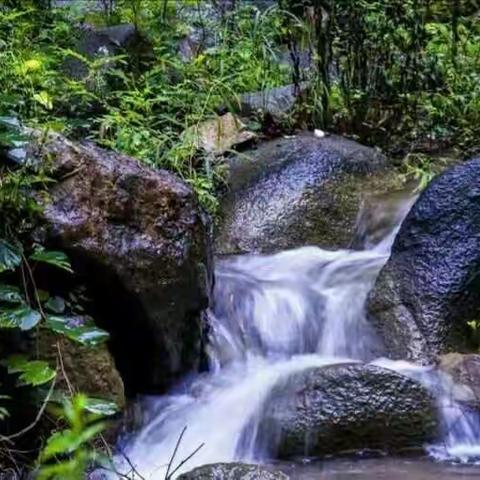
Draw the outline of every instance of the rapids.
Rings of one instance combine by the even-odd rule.
[[[364,308],[367,295],[386,260],[396,233],[413,200],[412,196],[399,199],[393,207],[389,205],[389,217],[396,220],[388,228],[366,224],[371,215],[360,214],[357,233],[352,245],[361,245],[362,249],[330,251],[311,246],[269,255],[248,255],[221,259],[217,263],[215,289],[209,314],[210,326],[208,350],[210,372],[189,378],[166,396],[144,398],[142,405],[145,416],[143,427],[124,443],[117,458],[117,469],[126,473],[131,470],[126,458],[145,479],[163,480],[175,450],[175,457],[169,470],[173,477],[194,467],[210,463],[236,461],[268,463],[257,443],[257,430],[262,414],[262,407],[272,389],[282,379],[307,368],[350,361],[371,361],[417,379],[435,393],[444,429],[444,436],[437,445],[427,446],[427,451],[436,458],[464,461],[480,455],[480,423],[477,414],[465,412],[456,404],[448,401],[451,385],[431,367],[423,367],[380,359],[384,354],[381,344],[367,322]]]

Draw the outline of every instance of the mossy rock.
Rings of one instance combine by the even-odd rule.
[[[58,366],[57,386],[67,393],[76,392],[85,394],[90,397],[108,400],[116,403],[121,410],[125,405],[125,395],[123,382],[117,370],[113,359],[105,343],[94,347],[88,347],[63,337],[54,334],[46,330],[41,330],[37,337],[38,354],[39,358],[47,360],[54,369]]]
[[[217,254],[233,254],[253,252],[266,253],[309,245],[330,249],[346,248],[351,246],[359,213],[364,200],[372,195],[393,191],[403,187],[403,178],[379,151],[335,135],[319,138],[307,132],[291,138],[284,138],[262,143],[257,150],[243,152],[229,161],[228,191],[222,198],[215,245]]]
[[[436,438],[437,430],[437,417],[434,397],[418,382],[396,372],[372,365],[354,364],[339,364],[309,370],[295,375],[278,385],[267,402],[265,415],[259,430],[259,447],[269,452],[271,457],[285,459],[300,456],[321,456],[351,453],[367,450],[396,453],[414,449],[420,450],[425,443]]]

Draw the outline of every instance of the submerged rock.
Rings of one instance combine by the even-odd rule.
[[[380,333],[391,356],[417,361],[428,361],[435,355],[452,350],[463,350],[470,335],[467,323],[478,318],[480,311],[480,181],[480,159],[475,159],[450,169],[433,181],[421,195],[405,219],[393,245],[390,259],[381,272],[369,297],[368,305],[369,317]]]
[[[95,304],[94,320],[111,334],[111,348],[128,393],[159,391],[168,387],[185,373],[197,368],[201,357],[204,326],[202,312],[207,305],[211,271],[208,220],[203,214],[191,189],[171,173],[146,167],[130,157],[103,150],[91,144],[79,145],[58,136],[50,136],[42,147],[41,156],[53,162],[53,176],[57,181],[50,190],[43,214],[43,228],[36,234],[46,245],[64,250],[71,258],[74,269],[83,279]]]
[[[220,463],[199,467],[178,477],[178,480],[289,480],[288,476],[278,471],[268,468],[256,465],[252,465],[239,463]]]
[[[351,245],[359,210],[366,192],[379,191],[379,193],[391,190],[399,186],[399,177],[387,169],[388,163],[384,156],[376,150],[337,136],[330,136],[319,139],[310,134],[266,142],[256,150],[244,152],[230,161],[229,190],[222,200],[216,242],[216,253],[225,254],[257,251],[268,252],[307,245],[314,245],[326,248],[344,248]]]
[[[259,444],[273,457],[282,459],[299,456],[320,456],[366,450],[376,450],[392,452],[421,447],[425,442],[434,439],[436,432],[436,417],[434,400],[425,388],[416,382],[398,373],[375,366],[358,364],[339,364],[320,368],[315,368],[294,376],[274,390],[272,397],[267,403],[265,416],[260,428]]]

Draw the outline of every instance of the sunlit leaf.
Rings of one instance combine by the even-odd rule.
[[[0,309],[0,328],[19,328],[22,330],[29,330],[36,326],[40,322],[42,317],[40,313],[27,305],[22,305],[17,307]]]
[[[64,430],[53,435],[48,439],[47,444],[42,452],[41,457],[42,460],[46,460],[59,455],[72,453],[85,443],[95,438],[105,427],[105,423],[100,422],[87,427],[80,432],[75,432],[70,429]]]
[[[71,273],[73,273],[69,260],[67,256],[64,252],[44,250],[39,248],[30,256],[30,260],[49,264],[61,269],[65,270]]]
[[[4,240],[0,240],[0,273],[8,270],[12,271],[21,264],[22,259],[21,254],[21,250],[14,246]]]
[[[108,340],[109,334],[105,331],[95,326],[91,320],[81,316],[73,316],[65,317],[48,315],[46,321],[46,326],[53,331],[61,334],[74,341],[87,346],[96,346]]]
[[[53,107],[52,99],[48,92],[44,91],[41,92],[33,96],[34,100],[35,100],[47,110],[51,110]]]
[[[24,62],[22,66],[26,72],[32,72],[40,70],[42,67],[42,62],[39,60],[34,58],[28,60]]]
[[[110,416],[116,414],[119,410],[117,405],[113,402],[102,399],[92,398],[88,397],[85,404],[85,408],[88,412],[103,416]]]
[[[50,382],[56,376],[56,372],[44,361],[30,361],[22,356],[11,356],[4,363],[7,367],[9,373],[16,373],[20,374],[19,379],[22,385],[38,386]]]

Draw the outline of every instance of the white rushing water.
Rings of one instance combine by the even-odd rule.
[[[382,347],[366,320],[364,308],[367,295],[387,258],[396,232],[412,202],[412,198],[397,203],[391,215],[396,221],[380,235],[377,228],[370,231],[365,219],[368,215],[360,217],[358,231],[364,250],[327,251],[312,246],[266,256],[260,255],[241,256],[220,261],[216,269],[216,285],[210,315],[211,330],[208,349],[211,371],[189,381],[167,396],[146,399],[143,406],[146,413],[145,426],[128,441],[118,459],[118,469],[129,472],[132,466],[121,460],[123,454],[145,479],[164,479],[174,450],[178,447],[172,464],[177,465],[202,445],[201,449],[176,471],[174,476],[200,465],[225,461],[263,461],[255,443],[263,405],[274,386],[283,378],[307,368],[354,360],[371,361],[378,357]],[[418,367],[402,362],[379,360],[377,364],[401,372],[422,382],[436,394],[443,417],[445,435],[441,444],[430,447],[430,452],[439,458],[453,457],[464,460],[480,453],[480,433],[478,417],[448,400],[452,385],[430,367]]]

